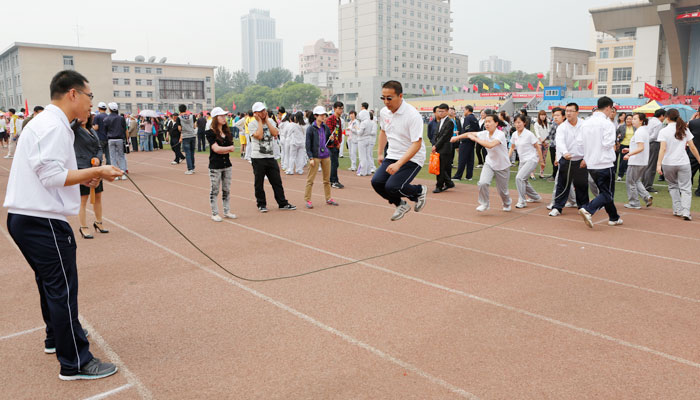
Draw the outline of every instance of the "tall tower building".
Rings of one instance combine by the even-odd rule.
[[[242,41],[242,54],[243,68],[249,75],[252,80],[256,80],[258,72],[282,67],[283,62],[282,39],[276,39],[276,23],[274,19],[270,17],[270,12],[266,10],[252,9],[248,14],[241,17]]]
[[[349,105],[346,109],[359,108],[359,104],[366,101],[373,109],[381,106],[379,99],[382,84],[389,80],[401,81],[406,95],[418,95],[447,92],[453,92],[454,88],[461,90],[468,81],[468,56],[453,53],[450,0],[339,0],[339,79],[332,84],[336,99]]]

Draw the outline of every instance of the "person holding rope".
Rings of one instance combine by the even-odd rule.
[[[26,129],[20,138],[8,181],[4,206],[8,209],[7,226],[10,234],[34,272],[40,299],[42,315],[46,325],[45,349],[54,348],[60,365],[59,379],[63,380],[96,379],[110,376],[118,371],[114,364],[101,362],[90,353],[86,332],[81,328],[77,299],[78,285],[75,236],[65,216],[78,214],[80,206],[80,193],[78,183],[95,188],[103,178],[111,181],[123,175],[123,171],[110,165],[78,169],[73,143],[75,138],[69,121],[88,116],[93,98],[87,78],[75,71],[65,70],[56,74],[50,82],[51,103]]]

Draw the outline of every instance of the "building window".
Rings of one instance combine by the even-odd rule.
[[[631,86],[629,85],[612,85],[612,93],[613,95],[620,94],[630,94],[631,92]]]
[[[619,46],[614,48],[614,58],[631,57],[633,56],[633,46]]]
[[[204,82],[202,81],[176,80],[168,79],[162,79],[160,82],[160,99],[204,99]]]
[[[131,91],[124,91],[124,97],[131,97]]]
[[[598,85],[597,90],[597,94],[600,95],[606,95],[607,93],[607,85]]]
[[[608,69],[606,68],[604,69],[599,69],[598,74],[598,81],[601,82],[607,82],[608,80]]]
[[[205,79],[205,80],[207,83],[211,82],[211,77],[209,76],[208,75]],[[322,57],[321,58],[322,60]]]
[[[156,74],[160,75],[161,73],[162,75],[163,69],[159,67],[157,68],[156,69]]]
[[[69,70],[73,70],[75,69],[73,56],[63,56],[63,63],[64,69]]]
[[[141,103],[137,103],[137,109],[142,110],[144,109],[144,105]]]
[[[118,66],[112,66],[112,70],[113,74],[114,72],[118,72]]]
[[[207,104],[211,104],[212,102],[211,98],[207,98],[206,101]]]
[[[152,91],[148,91],[147,93],[147,97],[149,98],[153,98],[153,93]]]
[[[142,79],[136,79],[135,82],[136,85],[138,86],[142,86]]]
[[[209,87],[206,88],[206,93],[211,93],[211,88]]]
[[[118,91],[113,91],[113,97],[120,97],[120,92]]]
[[[605,59],[609,58],[609,47],[599,48],[599,58],[601,59]]]
[[[113,85],[118,85],[119,83],[119,79],[117,78],[113,78]]]
[[[128,79],[124,79],[124,85],[130,85],[130,79],[126,78]]]
[[[134,71],[136,72],[134,73],[141,73],[141,67],[135,67]]]
[[[136,98],[142,98],[143,96],[143,92],[141,91],[136,91]]]
[[[125,73],[129,73],[130,71],[130,67],[128,66],[123,66],[123,72]],[[131,107],[130,103],[128,106],[129,106],[128,108],[130,109],[130,105]]]
[[[624,68],[614,68],[613,71],[613,81],[631,81],[632,73],[632,69],[631,67],[628,67]]]
[[[151,74],[152,72],[152,68],[146,67],[145,69],[145,73],[147,74]]]
[[[149,79],[150,80],[146,80],[146,86],[153,86],[153,81]]]

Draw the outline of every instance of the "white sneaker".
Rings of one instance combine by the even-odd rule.
[[[562,214],[561,213],[558,209],[552,209],[548,215],[552,217],[556,217]]]
[[[621,182],[622,180],[622,178],[618,176],[616,180],[617,182]]]
[[[542,198],[540,197],[536,198],[530,198],[526,200],[526,202],[531,203],[538,203],[542,201]]]
[[[515,207],[518,209],[521,209],[526,207],[528,205],[525,203],[518,202]]]
[[[504,205],[502,209],[502,211],[506,212],[510,212],[512,208],[511,209],[511,205]]]
[[[552,210],[554,205],[555,204],[551,203],[546,206],[546,207],[548,210]]]
[[[487,205],[479,205],[476,209],[476,211],[480,212],[484,212],[488,210],[489,208],[489,206]]]
[[[350,166],[349,171],[356,171],[356,168],[352,167],[351,168]]]
[[[592,216],[591,215],[585,208],[581,208],[580,210],[579,208],[579,213],[582,217],[584,221],[584,222],[589,228],[593,228]]]
[[[623,207],[630,209],[637,209],[637,210],[641,209],[641,206],[638,206],[632,205],[628,203],[627,203],[623,205],[625,206]]]
[[[616,221],[609,221],[608,224],[610,226],[622,225],[623,224],[623,220],[620,218]]]
[[[222,222],[222,218],[218,215],[212,215],[211,218],[214,222]]]
[[[176,165],[179,164],[175,161],[173,161],[172,160],[171,165]]]
[[[191,175],[194,174],[194,171],[192,170],[188,170],[184,173],[187,175]]]
[[[419,213],[424,207],[426,202],[427,192],[427,186],[425,185],[421,185],[421,192],[416,202],[414,210]]]
[[[392,221],[396,221],[404,217],[406,213],[410,211],[411,207],[407,204],[407,202],[402,200],[401,205],[397,206],[395,211],[391,218]]]
[[[565,205],[565,208],[575,208],[577,206],[576,203],[571,202],[567,201]]]

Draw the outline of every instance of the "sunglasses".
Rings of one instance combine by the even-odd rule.
[[[380,100],[385,101],[391,101],[396,97],[385,96],[387,97],[383,96],[382,96],[381,95]]]

